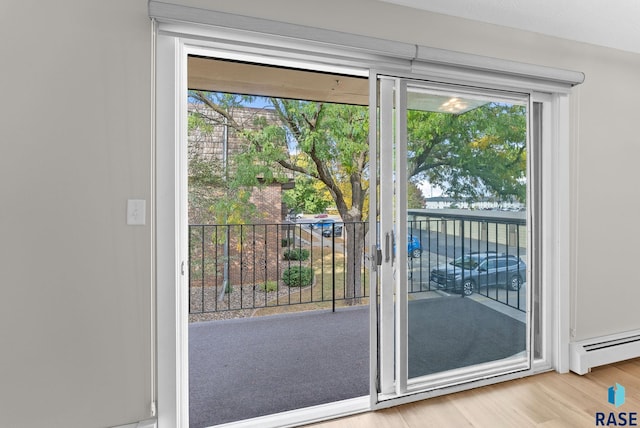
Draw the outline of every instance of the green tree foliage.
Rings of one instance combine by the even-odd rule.
[[[204,135],[212,133],[213,126],[207,121],[195,114],[189,114],[188,121],[189,144],[188,149],[188,179],[189,219],[190,223],[215,223],[215,216],[211,214],[209,209],[215,202],[225,184],[224,168],[220,160],[212,158],[207,158],[202,154],[205,141]]]
[[[271,102],[275,109],[282,125],[262,123],[258,130],[244,133],[249,143],[247,149],[237,159],[239,171],[248,182],[254,176],[259,175],[270,180],[277,179],[278,168],[293,172],[307,179],[307,183],[321,182],[331,196],[343,221],[349,223],[354,223],[354,227],[345,228],[345,239],[350,243],[347,247],[347,258],[346,283],[354,285],[346,288],[345,297],[348,303],[358,303],[363,291],[361,272],[365,238],[365,227],[362,223],[365,203],[368,190],[368,107],[272,98]]]
[[[525,200],[526,189],[526,110],[524,106],[490,103],[460,115],[417,111],[408,111],[408,131],[409,175],[415,181],[428,180],[431,184],[442,188],[446,194],[456,198],[472,201],[481,197],[494,196],[503,199]]]
[[[297,176],[295,179],[295,188],[287,190],[283,193],[283,202],[291,209],[298,213],[310,213],[315,214],[325,212],[327,207],[334,203],[329,194],[324,191],[324,185],[318,180],[305,176]]]
[[[407,186],[407,209],[421,209],[425,208],[426,200],[421,191],[415,183],[409,182]]]
[[[249,143],[246,151],[237,158],[239,168],[247,181],[251,181],[252,177],[261,176],[268,180],[278,179],[277,171],[287,170],[301,175],[309,179],[323,183],[333,200],[343,220],[349,222],[362,222],[363,207],[368,189],[367,169],[368,165],[368,111],[366,107],[273,98],[271,101],[283,125],[264,124],[259,130],[245,133]],[[341,185],[348,182],[349,192],[345,192]],[[279,165],[281,169],[274,169],[273,165]]]

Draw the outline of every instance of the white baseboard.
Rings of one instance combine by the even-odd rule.
[[[581,375],[588,373],[594,367],[610,364],[633,358],[640,357],[640,329],[627,332],[600,337],[582,341],[570,343],[570,370]]]

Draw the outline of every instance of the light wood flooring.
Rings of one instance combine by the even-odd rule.
[[[409,404],[311,425],[314,428],[416,428],[507,427],[596,427],[596,412],[604,412],[608,418],[609,412],[640,412],[640,358],[594,369],[584,376],[551,372]],[[617,382],[626,388],[626,402],[617,409],[607,401],[608,388]]]

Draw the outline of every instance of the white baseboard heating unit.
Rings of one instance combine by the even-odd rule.
[[[581,375],[588,373],[594,367],[605,365],[633,358],[640,357],[640,330],[629,331],[629,332],[600,337],[583,341],[575,342],[570,343],[570,370]]]

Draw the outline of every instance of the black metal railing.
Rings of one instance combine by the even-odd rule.
[[[527,231],[524,213],[505,216],[499,213],[491,215],[483,214],[457,214],[435,213],[433,209],[430,213],[410,212],[409,235],[419,237],[422,248],[422,256],[418,258],[409,258],[409,293],[417,293],[427,291],[439,291],[465,294],[465,282],[470,288],[466,291],[470,295],[474,294],[483,296],[521,311],[526,311],[527,251]]]
[[[369,271],[370,265],[365,223],[333,223],[321,227],[307,223],[216,225],[189,225],[189,312],[194,314],[306,304],[335,309],[337,303],[366,303],[369,296]],[[449,263],[463,255],[474,253],[495,254],[505,258],[526,260],[527,234],[524,219],[487,218],[476,216],[452,216],[414,213],[409,221],[408,244],[409,293],[413,294],[431,291],[464,293],[463,289],[456,289],[466,279],[476,280],[474,292],[522,311],[526,311],[526,268],[519,264],[517,268],[519,283],[510,283],[511,277],[494,284],[490,278],[492,270],[473,273],[463,270],[461,281],[444,284],[433,281],[433,273],[443,269],[446,275],[455,271]]]
[[[277,306],[303,304],[319,304],[335,308],[336,303],[348,300],[352,303],[359,303],[368,296],[368,272],[364,267],[364,245],[345,236],[354,236],[357,230],[364,227],[364,223],[328,224],[323,228],[307,223],[284,224],[218,225],[189,225],[190,314],[233,310],[267,308]]]

